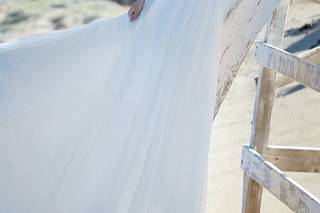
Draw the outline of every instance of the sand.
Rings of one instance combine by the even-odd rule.
[[[23,36],[27,36],[36,33],[40,33],[55,30],[59,30],[74,26],[76,26],[87,23],[99,18],[110,18],[127,12],[128,6],[121,5],[113,1],[101,0],[45,0],[41,1],[23,0],[0,0],[0,43],[6,41],[15,39]]]
[[[209,162],[207,213],[232,213],[241,211],[241,199],[243,174],[240,168],[241,151],[242,145],[249,142],[252,115],[255,95],[255,86],[254,77],[258,68],[254,58],[254,45],[251,50],[241,68],[214,122],[213,131],[213,139],[210,151]],[[39,32],[43,32],[83,24],[100,17],[110,17],[124,13],[129,8],[106,0],[67,0],[63,1],[53,0],[39,1],[23,0],[1,1],[0,14],[0,42],[6,41]],[[320,132],[320,95],[309,89],[302,88],[290,94],[278,97],[275,103],[271,128],[270,143],[279,145],[320,146],[319,136]],[[316,4],[317,0],[310,1],[300,0],[294,0],[291,8],[287,26],[288,33],[285,38],[284,47],[293,52],[300,52],[317,45],[320,38],[320,25],[312,24],[317,22],[320,18],[320,4]],[[293,178],[320,198],[320,174],[291,174]],[[263,197],[262,212],[268,213],[279,212],[292,212],[266,191],[264,191]],[[313,25],[311,29],[301,30],[306,24]],[[298,84],[291,84],[288,88],[294,88]],[[277,93],[284,93],[280,89]]]

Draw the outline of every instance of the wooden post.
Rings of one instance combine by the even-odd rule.
[[[266,149],[268,141],[270,126],[271,114],[273,106],[273,101],[275,93],[276,83],[276,72],[270,72],[262,66],[259,74],[259,78],[254,112],[253,123],[251,132],[250,147],[255,148],[259,153],[263,154],[263,151]],[[267,27],[265,34],[265,42],[266,42],[278,47],[282,47],[283,35],[290,0],[282,0],[278,8],[273,12],[273,16]],[[243,187],[242,213],[256,213],[260,212],[262,192],[262,187],[256,181],[249,177],[245,172],[244,176]]]
[[[259,78],[254,112],[253,123],[251,133],[252,133],[250,141],[251,148],[256,148],[259,153],[262,153],[267,146],[270,128],[271,114],[273,106],[273,101],[275,93],[276,83],[276,72],[271,72],[265,67],[261,67],[261,71],[259,73]],[[289,0],[282,0],[280,5],[274,12],[272,19],[268,25],[266,31],[265,42],[277,47],[282,47],[284,27],[285,27],[286,18],[289,4]]]

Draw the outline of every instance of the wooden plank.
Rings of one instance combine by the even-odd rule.
[[[263,186],[275,196],[284,203],[292,210],[295,212],[312,213],[320,213],[320,200],[297,183],[276,167],[271,163],[267,161],[258,153],[252,149],[248,146],[244,146],[243,151],[241,167],[246,173],[256,181]]]
[[[260,64],[265,66],[272,70],[274,70],[283,74],[317,91],[320,91],[320,65],[315,64],[307,61],[291,54],[281,49],[275,47],[271,45],[259,42],[257,42],[256,59]]]
[[[256,97],[252,129],[251,132],[252,133],[250,141],[250,145],[252,148],[256,147],[258,151],[262,152],[267,145],[268,138],[269,134],[271,114],[272,110],[276,75],[276,73],[267,71],[261,66],[259,74],[258,89]],[[272,20],[268,23],[265,34],[265,42],[269,42],[275,45],[282,46],[284,29],[290,1],[288,0],[282,0],[279,6],[273,13]],[[244,183],[249,183],[248,185],[244,185],[243,194],[244,197],[242,201],[242,213],[256,213],[260,212],[261,201],[262,193],[262,187],[253,179],[246,175],[244,177]]]
[[[279,168],[284,171],[299,172],[309,172],[320,173],[320,148],[293,147],[283,146],[269,146],[264,153],[264,157],[269,160],[273,163]]]
[[[297,55],[298,57],[310,62],[317,64],[320,64],[320,46],[315,48],[314,48],[305,52],[301,54]],[[277,88],[280,88],[285,86],[295,81],[288,77],[287,77],[284,75],[281,74],[277,76]]]
[[[251,45],[263,27],[271,17],[272,13],[279,3],[279,0],[233,0],[233,4],[226,11],[225,18],[225,22],[223,30],[223,42],[221,52],[220,60],[218,81],[215,107],[214,112],[214,117],[215,117],[221,104],[227,93]]]

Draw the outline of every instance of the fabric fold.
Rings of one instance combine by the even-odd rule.
[[[191,0],[187,2],[182,0],[152,0],[146,2],[146,6],[140,18],[135,22],[129,22],[126,14],[110,20],[101,19],[89,24],[61,31],[41,34],[0,45],[0,172],[0,212],[11,213],[106,213],[200,213],[204,208],[208,153],[210,138],[212,114],[214,106],[217,84],[219,49],[225,2],[214,0]]]

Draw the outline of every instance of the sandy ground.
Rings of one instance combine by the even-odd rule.
[[[255,96],[255,84],[253,79],[258,69],[254,59],[254,47],[252,47],[248,56],[242,66],[214,122],[213,133],[213,141],[210,149],[208,187],[207,213],[223,212],[228,213],[240,212],[241,206],[242,180],[243,174],[240,168],[240,162],[242,145],[249,141],[254,100]],[[113,2],[102,0],[66,0],[62,1],[56,0],[35,1],[27,0],[0,0],[0,43],[37,32],[48,31],[83,24],[100,17],[110,17],[120,14],[125,13],[128,7],[121,6]],[[320,95],[308,89],[302,88],[293,93],[277,98],[275,103],[272,121],[270,140],[271,144],[286,145],[299,145],[320,146],[319,136],[320,124],[319,119]],[[284,47],[290,51],[295,52],[303,51],[320,43],[320,24],[316,21],[320,21],[320,4],[302,0],[294,0],[288,21]],[[313,193],[320,196],[320,176],[316,174],[296,174],[289,174]],[[292,212],[266,191],[263,196],[262,212],[281,212]]]
[[[99,18],[110,18],[127,12],[128,6],[121,5],[112,1],[104,0],[43,0],[39,1],[29,0],[0,0],[0,43],[36,33],[45,32],[55,30],[59,30],[88,23]]]

